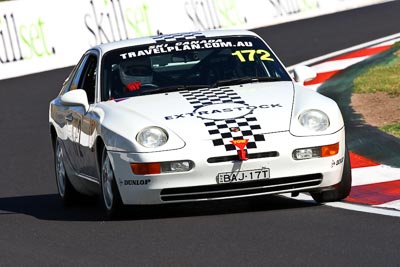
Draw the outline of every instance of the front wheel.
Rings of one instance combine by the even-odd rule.
[[[344,165],[343,169],[342,178],[339,184],[335,185],[335,188],[331,190],[314,193],[311,193],[312,198],[318,203],[329,202],[339,201],[345,198],[350,194],[352,181],[352,177],[350,160],[349,153],[347,148],[346,146],[345,155]]]
[[[102,205],[105,211],[108,218],[113,218],[120,214],[120,212],[123,206],[122,202],[116,182],[111,162],[106,149],[104,147],[102,158],[101,177]]]

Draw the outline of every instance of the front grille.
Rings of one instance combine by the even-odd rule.
[[[240,160],[238,155],[229,155],[231,156],[226,156],[214,157],[208,158],[207,161],[209,163],[214,163],[227,162],[236,161]],[[279,156],[279,153],[275,151],[270,151],[272,152],[251,153],[250,153],[246,156],[250,159],[264,158],[277,157]]]
[[[265,180],[253,181],[238,183],[221,184],[200,186],[162,189],[161,194],[161,200],[166,201],[178,201],[191,200],[210,199],[259,194],[274,194],[292,191],[297,191],[304,188],[308,188],[319,185],[322,180],[322,174],[314,174],[290,177],[278,178]]]

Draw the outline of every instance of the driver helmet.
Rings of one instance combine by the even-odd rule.
[[[121,80],[123,84],[127,85],[134,82],[139,82],[142,84],[151,84],[153,81],[153,72],[151,66],[151,62],[149,57],[139,57],[133,59],[122,61],[119,68]]]

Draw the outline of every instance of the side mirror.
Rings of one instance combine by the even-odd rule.
[[[70,106],[83,106],[85,110],[85,112],[87,112],[89,108],[89,105],[87,96],[86,91],[85,91],[82,89],[76,89],[69,91],[61,96],[61,101],[63,105]]]
[[[293,71],[294,75],[294,79],[298,82],[303,84],[305,82],[312,80],[316,78],[317,74],[311,67],[305,66],[296,66]]]

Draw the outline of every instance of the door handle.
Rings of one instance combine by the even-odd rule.
[[[73,121],[73,117],[71,112],[70,114],[66,115],[65,118],[66,121],[71,122]]]

